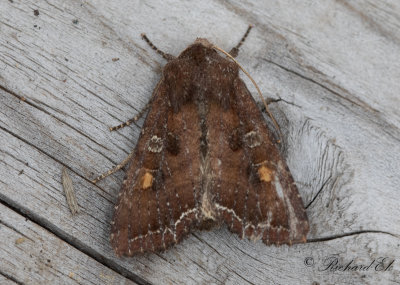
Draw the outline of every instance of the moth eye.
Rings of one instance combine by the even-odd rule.
[[[180,144],[179,137],[175,134],[169,132],[167,135],[167,143],[166,147],[167,151],[173,155],[177,155],[180,151]]]
[[[228,140],[229,146],[231,149],[231,150],[235,151],[241,148],[242,146],[242,142],[240,136],[239,130],[237,128],[233,130]]]

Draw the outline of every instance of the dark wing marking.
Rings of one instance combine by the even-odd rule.
[[[229,229],[242,237],[246,236],[251,239],[262,239],[265,244],[275,244],[304,242],[309,228],[307,218],[302,201],[292,177],[276,146],[272,141],[270,134],[262,115],[242,80],[236,78],[234,84],[235,94],[231,101],[231,110],[224,111],[220,108],[209,114],[207,120],[215,122],[209,125],[209,145],[211,172],[216,174],[213,181],[213,188],[215,207],[219,217],[228,225]]]
[[[131,256],[139,252],[163,250],[180,241],[197,221],[197,211],[194,198],[195,192],[200,186],[197,180],[199,176],[199,142],[200,133],[197,112],[189,109],[194,108],[194,104],[187,104],[179,111],[175,113],[169,104],[166,84],[162,80],[156,88],[152,107],[144,123],[141,135],[136,146],[135,153],[124,180],[115,209],[111,230],[111,243],[117,255]]]

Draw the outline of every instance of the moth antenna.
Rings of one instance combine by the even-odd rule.
[[[239,52],[239,49],[242,45],[246,39],[250,31],[253,27],[254,26],[250,25],[249,26],[247,30],[240,41],[239,42],[235,47],[233,47],[229,53],[232,57],[237,57]]]
[[[168,61],[175,59],[176,58],[172,55],[164,52],[157,48],[147,37],[143,32],[141,35],[142,39],[146,41],[149,46],[159,54],[165,59]]]
[[[280,129],[275,119],[270,111],[269,112],[268,106],[258,86],[254,80],[250,75],[237,61],[232,55],[217,46],[214,45],[211,47],[223,53],[224,54],[236,63],[238,66],[246,75],[252,82],[254,86],[255,86],[260,97],[264,105],[269,116],[273,122],[274,125],[278,131],[280,139],[279,138],[278,143],[282,141],[282,134]]]
[[[129,155],[119,164],[113,168],[95,178],[91,182],[95,184],[99,181],[114,173],[122,168],[129,163],[135,151],[135,149],[133,149]]]
[[[135,122],[141,118],[145,112],[149,109],[150,105],[151,102],[149,102],[136,116],[119,125],[113,127],[109,127],[110,132],[111,131],[114,131],[122,128],[126,126],[129,126],[130,124]]]

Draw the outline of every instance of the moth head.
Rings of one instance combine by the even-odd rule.
[[[194,43],[195,44],[200,44],[208,48],[212,48],[213,46],[214,45],[207,40],[208,39],[202,38],[197,38]]]
[[[197,38],[193,43],[182,52],[181,53],[178,58],[183,59],[183,58],[188,59],[192,59],[198,64],[202,63],[202,62],[206,61],[206,57],[213,57],[217,54],[213,47],[213,44],[208,41],[207,39],[203,38]]]

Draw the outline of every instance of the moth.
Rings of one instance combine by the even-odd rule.
[[[215,226],[225,224],[231,232],[253,240],[261,239],[267,246],[305,242],[309,226],[303,203],[287,165],[280,155],[272,134],[248,89],[240,77],[238,64],[218,53],[213,44],[203,38],[199,38],[176,57],[164,53],[157,48],[143,35],[148,44],[168,61],[163,69],[162,76],[154,91],[148,113],[135,149],[126,161],[129,165],[117,202],[111,226],[111,244],[117,255],[131,256],[139,253],[162,251],[180,242],[192,231],[210,229]],[[234,58],[249,32],[250,26],[239,43],[229,54]],[[110,129],[117,129],[130,123],[133,119],[126,123]]]

